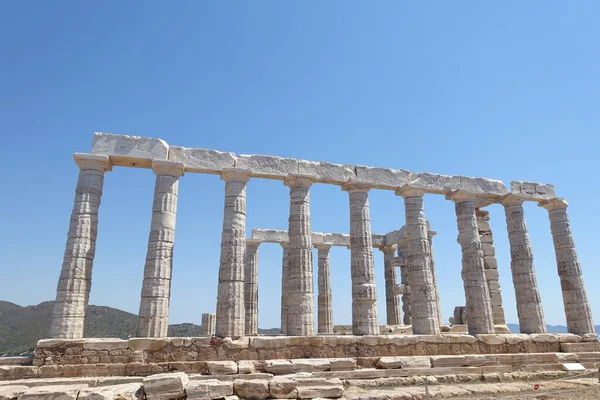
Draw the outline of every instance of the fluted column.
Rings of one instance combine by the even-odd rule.
[[[402,257],[404,260],[404,265],[400,267],[400,273],[401,279],[400,283],[408,287],[408,269],[406,265],[406,261],[408,258],[408,243],[407,239],[403,239],[398,245],[398,257]],[[410,293],[405,293],[401,295],[402,307],[402,320],[404,325],[411,325],[412,323],[410,304],[411,302],[410,297]]]
[[[503,197],[500,202],[504,206],[511,253],[511,269],[515,294],[517,310],[519,320],[520,332],[528,334],[546,332],[543,310],[534,267],[533,255],[524,214],[523,204],[524,200],[514,195],[510,194]]]
[[[438,319],[439,314],[434,277],[432,273],[428,233],[426,221],[424,214],[423,199],[424,191],[406,186],[396,191],[396,194],[402,196],[405,202],[405,213],[407,237],[408,241],[406,258],[408,273],[408,282],[411,293],[410,297],[412,330],[414,334],[437,334],[441,331]]]
[[[223,227],[221,242],[221,252],[216,317],[216,337],[236,337],[243,336],[245,331],[244,276],[245,263],[246,207],[246,184],[250,177],[249,171],[235,168],[222,170],[221,177],[226,182],[225,189],[225,201]]]
[[[313,180],[310,176],[297,174],[287,176],[284,182],[286,186],[290,187],[290,209],[288,234],[289,238],[287,290],[286,304],[287,308],[287,335],[294,336],[306,336],[315,334],[314,323],[312,254],[309,190]]]
[[[372,248],[372,238],[368,197],[369,185],[359,182],[348,182],[341,189],[349,193],[350,211],[350,238],[352,293],[352,322],[354,335],[379,335],[379,324],[377,306],[377,294],[376,290]]]
[[[428,236],[430,255],[430,262],[433,279],[435,289],[436,301],[438,313],[438,324],[441,325],[443,324],[443,319],[440,301],[439,289],[438,284],[437,275],[435,265],[435,259],[433,249],[433,237],[438,233],[434,231],[428,231]]]
[[[315,246],[318,250],[318,333],[323,334],[333,334],[332,304],[330,273],[330,250],[332,246],[330,243],[324,243]]]
[[[162,161],[153,161],[152,165],[156,178],[151,224],[141,295],[138,322],[138,337],[166,337],[168,332],[168,318],[175,232],[178,192],[178,180],[184,173],[184,164]]]
[[[245,335],[258,335],[258,248],[261,243],[261,240],[246,239],[245,272],[245,286],[244,290],[245,302]]]
[[[289,243],[285,242],[281,242],[280,244],[282,247],[282,270],[281,293],[281,333],[287,336],[287,305],[288,273],[289,269],[287,259],[288,261]]]
[[[52,315],[50,333],[50,338],[83,338],[85,314],[89,299],[98,223],[98,210],[100,205],[104,179],[104,173],[111,170],[111,164],[108,156],[74,153],[74,159],[80,169],[75,194],[74,205],[72,211],[62,267],[57,287],[57,293]]]
[[[571,231],[567,210],[568,203],[564,199],[556,198],[540,202],[539,206],[548,209],[556,257],[558,272],[560,279],[567,324],[569,333],[580,334],[595,333],[590,305],[588,299],[583,280],[582,272]]]
[[[391,246],[384,246],[380,248],[384,256],[384,272],[385,282],[386,304],[386,321],[388,325],[401,325],[400,316],[400,311],[399,298],[397,294],[395,294],[394,289],[397,283],[397,279],[396,268],[393,264],[395,253],[395,249]]]
[[[483,254],[477,223],[475,203],[477,199],[470,194],[457,191],[445,197],[455,202],[455,206],[459,233],[458,238],[462,252],[462,276],[465,293],[469,334],[487,334],[495,332],[489,293],[485,277],[485,270]]]
[[[215,335],[216,321],[216,314],[214,313],[203,313],[202,316],[202,320],[200,330],[201,335],[210,336],[211,336]]]
[[[490,217],[488,211],[476,208],[477,224],[484,257],[485,276],[490,298],[494,325],[504,325],[506,324],[499,278],[498,269],[498,265],[495,254],[495,250],[492,231],[489,222]]]

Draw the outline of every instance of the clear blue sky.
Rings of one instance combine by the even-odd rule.
[[[600,3],[593,1],[420,2],[416,3],[387,1],[262,2],[67,2],[4,2],[0,9],[0,116],[4,154],[2,161],[0,299],[26,305],[54,299],[78,171],[71,153],[89,151],[94,130],[162,138],[171,144],[250,154],[254,153],[449,174],[498,178],[509,184],[512,179],[555,183],[558,194],[569,201],[571,222],[597,324],[600,320],[598,231],[600,94],[600,52],[598,47]],[[117,307],[137,314],[150,221],[154,179],[150,170],[116,168],[106,176],[90,303]],[[181,180],[172,291],[171,322],[200,322],[200,314],[215,310],[224,185],[218,176],[187,173]],[[434,243],[444,318],[449,318],[455,305],[464,304],[460,252],[453,204],[441,196],[427,195],[426,214],[437,234]],[[547,324],[565,324],[547,211],[528,203],[526,211]],[[249,182],[247,228],[287,229],[288,189],[279,181],[255,180]],[[260,247],[259,326],[279,327],[281,249],[277,244]],[[315,185],[311,191],[312,223],[314,231],[349,232],[348,195],[335,186]],[[490,207],[507,320],[517,322],[503,208],[497,204]],[[349,324],[351,312],[349,251],[340,247],[331,251],[334,323]],[[371,191],[372,232],[384,233],[404,225],[403,200],[386,191]],[[382,254],[374,251],[381,322],[385,320]]]

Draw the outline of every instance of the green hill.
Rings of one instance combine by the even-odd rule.
[[[0,355],[13,355],[31,352],[39,339],[48,338],[52,310],[54,302],[50,301],[41,303],[37,305],[24,307],[5,301],[0,301]],[[108,337],[127,338],[135,335],[137,328],[137,315],[110,307],[90,305],[86,312],[84,337]],[[190,323],[169,325],[168,335],[174,337],[192,337],[200,335],[200,326]],[[259,329],[260,333],[279,333],[279,329],[269,329],[265,330]]]

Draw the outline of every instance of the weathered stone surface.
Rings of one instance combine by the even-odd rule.
[[[381,357],[377,364],[378,368],[388,369],[405,368],[431,368],[431,361],[430,357],[422,357],[417,356],[413,357]]]
[[[31,365],[33,358],[32,356],[16,356],[12,357],[0,357],[0,365]]]
[[[331,369],[331,362],[327,359],[293,359],[291,361],[293,368],[294,373],[301,372],[326,371]]]
[[[428,173],[410,173],[410,181],[408,185],[412,188],[421,189],[428,193],[433,193],[444,194],[461,188],[460,181],[460,177]]]
[[[129,384],[114,385],[103,387],[90,388],[81,390],[76,400],[137,400],[136,392],[140,389],[141,385],[140,383],[127,383]]]
[[[359,180],[370,184],[372,188],[383,189],[388,189],[395,190],[409,183],[410,172],[405,170],[396,170],[392,169],[363,166],[355,166],[356,178]]]
[[[208,369],[211,375],[217,375],[238,374],[238,366],[236,362],[232,361],[209,361],[207,363]]]
[[[143,379],[143,386],[148,400],[168,400],[183,399],[185,396],[185,388],[189,381],[188,376],[184,373],[178,372],[180,373],[170,373],[151,375]]]
[[[196,381],[191,381],[186,387],[187,399],[219,399],[233,394],[233,386],[232,382],[228,382],[212,379]]]
[[[278,375],[290,374],[294,372],[294,366],[291,361],[287,360],[266,360],[264,367],[265,371]]]
[[[529,200],[536,201],[541,201],[550,199],[555,197],[555,190],[554,185],[548,184],[544,184],[535,182],[513,181],[511,183],[511,193],[525,198]]]
[[[258,177],[284,180],[283,179],[288,175],[298,173],[298,161],[294,159],[263,155],[238,155],[235,163],[235,167],[250,170],[253,176]]]
[[[295,378],[297,386],[298,397],[303,399],[324,398],[337,398],[342,397],[344,390],[341,380],[337,378],[328,379],[322,378]]]
[[[233,153],[223,152],[212,150],[171,146],[169,152],[169,161],[183,163],[187,172],[194,172],[220,174],[224,168],[234,168],[236,163],[236,158]]]
[[[18,397],[19,400],[77,400],[80,387],[74,386],[43,386],[39,387],[31,388],[21,393]]]
[[[235,394],[241,398],[256,399],[267,399],[269,396],[269,381],[260,379],[256,380],[248,380],[238,379],[233,382],[233,386]]]
[[[5,386],[0,386],[0,400],[12,400],[16,399],[22,393],[30,389],[28,386],[20,385],[7,385]]]
[[[169,146],[164,140],[153,138],[96,132],[93,139],[92,146],[92,154],[110,156],[113,165],[121,166],[150,168],[152,160],[167,161],[169,156]]]
[[[502,181],[493,179],[483,178],[477,178],[460,176],[460,190],[470,193],[481,195],[483,197],[492,197],[504,195],[508,193],[508,190]]]
[[[132,338],[128,340],[128,347],[133,350],[158,350],[170,344],[170,339],[166,338]]]
[[[298,397],[297,384],[293,379],[277,377],[269,381],[269,393],[271,398],[286,399],[295,399]]]
[[[356,369],[356,363],[355,359],[351,358],[339,358],[337,359],[329,359],[330,363],[330,367],[331,371],[341,371],[352,370]]]
[[[241,374],[251,374],[255,372],[256,370],[256,362],[252,360],[243,360],[238,362],[238,373]]]
[[[349,165],[334,164],[327,162],[317,162],[301,160],[298,160],[298,174],[313,175],[316,182],[335,184],[341,185],[350,180],[356,178],[354,171],[354,167]]]
[[[260,240],[261,242],[270,243],[280,243],[285,242],[285,243],[289,242],[288,232],[284,230],[260,229],[253,229],[252,231],[251,238],[256,240]]]

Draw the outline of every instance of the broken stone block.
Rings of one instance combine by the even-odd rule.
[[[138,400],[137,394],[141,387],[141,383],[127,383],[129,384],[113,385],[101,387],[96,387],[84,389],[79,393],[78,400]]]
[[[272,398],[289,399],[294,399],[298,397],[297,386],[296,382],[294,380],[286,378],[277,377],[269,381],[269,393]]]
[[[70,385],[56,385],[54,386],[44,386],[31,388],[21,393],[17,398],[21,400],[76,400],[81,387]]]
[[[221,375],[238,374],[238,366],[236,362],[232,361],[208,361],[207,364],[209,371],[210,375]]]
[[[233,383],[234,392],[238,396],[242,398],[255,399],[267,399],[269,396],[269,381],[261,379],[251,380],[236,379]]]
[[[342,382],[339,378],[325,379],[327,378],[296,378],[295,380],[297,385],[298,397],[303,399],[326,398],[337,398],[342,397],[344,390]]]
[[[145,392],[148,400],[173,400],[185,398],[185,388],[189,381],[188,376],[184,373],[178,372],[180,373],[168,373],[151,375],[144,378],[143,383],[144,392]]]
[[[219,399],[233,394],[233,382],[223,381],[212,379],[206,379],[208,380],[192,381],[186,386],[187,399]]]

